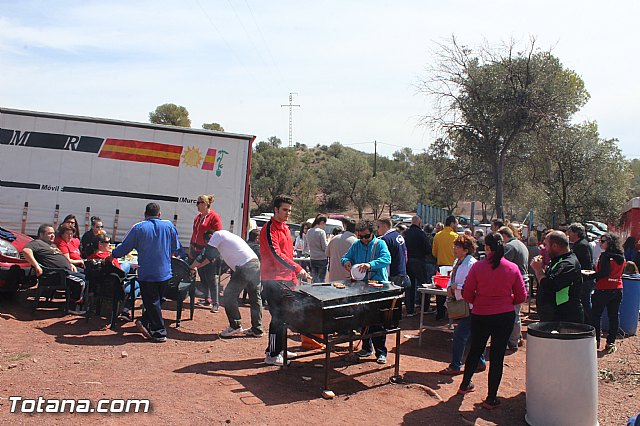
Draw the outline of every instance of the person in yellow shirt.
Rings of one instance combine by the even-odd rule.
[[[458,226],[458,222],[455,216],[451,215],[446,218],[445,223],[445,227],[434,236],[432,247],[432,255],[437,259],[436,269],[441,266],[452,266],[455,260],[455,256],[453,251],[454,243],[459,236],[456,231]],[[437,310],[436,315],[436,320],[441,320],[445,318],[445,306],[446,296],[437,296],[436,299]]]

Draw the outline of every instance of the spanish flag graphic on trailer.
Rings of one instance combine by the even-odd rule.
[[[107,158],[139,162],[163,164],[178,167],[180,164],[180,158],[183,148],[182,146],[132,140],[110,139],[106,139],[98,156],[102,158]]]
[[[217,149],[213,148],[209,148],[207,152],[204,162],[202,165],[202,170],[208,170],[210,171],[214,169],[216,158]]]

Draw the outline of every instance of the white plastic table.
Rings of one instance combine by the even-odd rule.
[[[429,328],[423,325],[424,318],[425,298],[427,294],[431,295],[440,296],[447,296],[447,290],[436,287],[434,287],[430,284],[425,284],[429,287],[425,287],[425,285],[420,286],[417,291],[421,293],[420,321],[419,322],[419,347],[422,343],[422,330],[427,329]]]

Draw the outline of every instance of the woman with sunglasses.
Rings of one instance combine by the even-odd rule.
[[[72,237],[80,239],[80,235],[79,226],[75,215],[71,214],[68,214],[64,219],[62,224],[67,224],[71,225],[74,229],[74,233]]]
[[[86,232],[82,235],[80,249],[83,258],[87,258],[96,251],[98,247],[97,236],[104,233],[104,227],[101,218],[96,216],[92,216],[90,220],[91,222],[91,228]]]
[[[605,351],[612,353],[616,351],[615,341],[619,325],[619,309],[622,298],[622,291],[623,285],[622,276],[625,265],[625,260],[620,238],[617,234],[607,233],[600,237],[600,245],[603,250],[597,263],[595,276],[596,283],[595,290],[591,298],[592,304],[592,321],[591,325],[595,327],[597,348],[600,348],[600,325],[601,317],[605,307],[607,308],[609,321],[609,328],[606,341]]]
[[[207,244],[204,239],[204,235],[207,230],[214,232],[222,229],[222,221],[220,215],[214,210],[211,207],[214,201],[214,195],[200,195],[197,199],[196,205],[198,213],[194,219],[193,226],[193,230],[190,242],[189,259],[191,264],[198,257]],[[219,267],[219,261],[214,261],[201,268],[198,269],[203,297],[197,304],[205,306],[211,306],[211,312],[216,313],[219,309],[219,291],[216,273]]]

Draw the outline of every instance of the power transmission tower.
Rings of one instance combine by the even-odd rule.
[[[281,105],[281,107],[289,107],[289,147],[293,147],[292,136],[292,129],[293,117],[292,115],[293,107],[300,107],[300,105],[294,105],[293,102],[293,95],[297,95],[299,93],[295,92],[290,92],[289,95],[289,104],[287,105]]]

